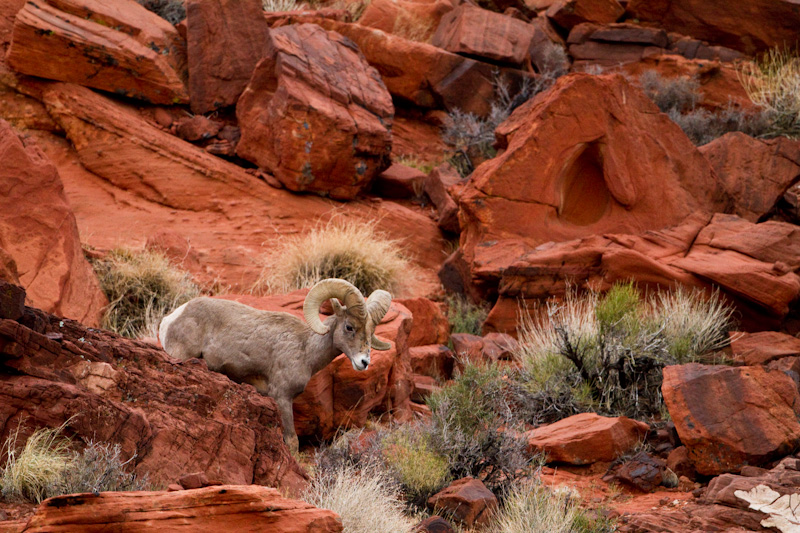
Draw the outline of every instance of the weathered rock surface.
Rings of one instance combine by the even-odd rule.
[[[369,413],[390,413],[402,417],[408,413],[410,397],[413,387],[408,346],[408,338],[412,323],[412,315],[404,306],[394,301],[380,325],[376,329],[376,335],[392,344],[392,349],[385,351],[372,350],[369,368],[361,372],[354,370],[348,359],[342,355],[312,377],[303,393],[294,400],[295,427],[298,435],[332,439],[340,428],[364,427]],[[302,318],[302,305],[308,290],[299,290],[288,294],[262,297],[243,295],[225,295],[220,298],[235,300],[259,309],[288,312]]]
[[[427,177],[424,183],[424,188],[425,192],[437,208],[438,216],[438,225],[444,231],[457,234],[460,230],[458,219],[458,206],[448,191],[449,187],[454,185],[460,181],[460,176],[452,167],[443,165],[432,170]]]
[[[187,47],[189,57],[188,82],[192,112],[204,113],[235,104],[250,79],[256,65],[264,55],[269,37],[269,31],[261,3],[257,0],[189,0],[186,4]]]
[[[449,486],[429,498],[427,503],[430,508],[448,513],[468,527],[477,526],[484,526],[490,522],[492,514],[498,505],[496,497],[481,481],[473,478],[467,477],[452,482]]]
[[[454,356],[451,350],[446,346],[439,344],[431,344],[433,345],[415,346],[410,346],[409,351],[411,368],[413,373],[429,376],[439,380],[444,381],[451,378],[454,365]]]
[[[519,299],[529,300],[531,309],[535,301],[566,293],[565,279],[575,280],[580,288],[608,289],[615,281],[634,279],[643,287],[668,289],[676,283],[711,290],[717,285],[741,314],[742,327],[749,330],[778,329],[788,316],[800,294],[800,278],[796,273],[800,259],[800,233],[794,225],[779,222],[751,223],[732,215],[717,214],[712,217],[705,215],[689,217],[683,224],[664,230],[646,232],[640,235],[619,235],[609,234],[560,243],[542,245],[503,270],[499,299],[489,315],[483,330],[514,332],[516,327]],[[498,268],[505,256],[499,254],[490,267]]]
[[[359,25],[380,30],[391,34],[421,42],[429,42],[437,28],[443,16],[454,8],[457,3],[451,0],[417,1],[399,0],[374,0],[369,3],[362,16],[358,20]]]
[[[395,300],[406,307],[414,317],[413,326],[407,342],[410,347],[446,343],[449,337],[450,329],[450,324],[440,305],[428,298],[403,298]]]
[[[415,168],[403,164],[395,163],[376,176],[372,189],[372,192],[384,198],[395,198],[404,199],[413,198],[417,196],[421,193],[426,176],[423,172]]]
[[[742,133],[737,132],[727,134],[701,147],[700,151],[711,163],[733,202],[733,206],[726,210],[752,222],[761,220],[774,209],[775,205],[792,186],[800,181],[800,142],[783,137],[769,140],[755,139]]]
[[[114,530],[130,532],[190,530],[199,533],[215,533],[225,529],[239,532],[312,533],[339,533],[343,531],[340,517],[332,511],[316,508],[302,501],[285,498],[277,489],[257,486],[224,485],[220,486],[173,492],[115,492],[59,496],[45,501],[32,517],[23,531],[32,533],[39,532],[67,533],[76,531],[91,532]]]
[[[173,26],[133,0],[120,0],[112,5],[98,0],[34,0],[26,3],[17,15],[11,42],[6,59],[10,67],[19,72],[43,78],[75,83],[159,104],[188,103],[188,95],[185,85],[186,52],[182,40]]]
[[[135,457],[132,463],[138,475],[147,474],[153,483],[170,483],[186,473],[205,472],[209,478],[232,484],[264,484],[296,490],[304,484],[305,475],[283,443],[279,411],[274,401],[257,393],[251,386],[235,384],[223,375],[209,371],[204,361],[197,359],[179,363],[148,343],[122,338],[105,331],[86,328],[78,323],[28,308],[20,322],[0,319],[0,436],[4,440],[21,423],[25,424],[21,439],[38,427],[55,427],[70,419],[68,432],[78,444],[90,441],[119,444],[124,458]]]
[[[626,10],[615,0],[557,0],[546,10],[546,16],[559,26],[567,30],[578,24],[587,22],[604,23],[612,23],[619,19]]]
[[[379,72],[386,87],[392,95],[424,109],[444,107],[448,110],[458,109],[485,117],[490,111],[490,103],[494,97],[494,84],[495,77],[513,89],[520,86],[522,80],[531,75],[520,70],[496,66],[457,55],[428,44],[408,40],[398,36],[378,31],[355,24],[348,24],[326,19],[312,21],[326,29],[338,32],[356,43],[368,62]],[[292,16],[287,16],[284,23],[293,23]]]
[[[750,55],[768,48],[783,45],[796,40],[796,30],[800,22],[800,13],[797,9],[797,4],[792,0],[753,0],[735,7],[723,0],[700,1],[696,0],[631,0],[627,7],[628,15],[643,22],[655,24],[662,28],[738,50]]]
[[[524,253],[547,241],[557,242],[614,232],[634,233],[676,225],[692,213],[713,211],[725,204],[719,181],[709,163],[675,124],[636,87],[619,75],[594,76],[574,74],[560,78],[553,88],[522,105],[496,130],[497,146],[505,151],[476,168],[469,181],[456,193],[462,230],[459,251],[464,267],[454,267],[464,287],[479,299],[495,291],[501,272]],[[454,284],[448,279],[443,279],[446,286]]]
[[[27,290],[28,302],[32,305],[92,325],[99,324],[103,308],[107,302],[93,271],[83,255],[75,217],[67,201],[58,171],[32,140],[22,138],[4,121],[0,120],[0,226],[0,249],[4,258],[6,276],[11,282],[16,277]]]
[[[605,417],[592,413],[584,413],[568,417],[552,424],[544,425],[525,433],[530,451],[546,454],[548,462],[564,463],[582,465],[598,462],[610,462],[632,449],[646,434],[649,429],[648,424],[623,417]]]
[[[754,333],[746,333],[733,339],[731,345],[731,350],[735,359],[742,362],[746,365],[766,364],[783,358],[800,355],[800,338],[776,331],[765,331]]]
[[[746,466],[741,475],[723,474],[711,480],[703,496],[697,500],[687,502],[672,509],[661,509],[621,516],[618,530],[625,533],[663,533],[677,531],[689,531],[696,532],[719,531],[733,532],[744,531],[773,531],[765,521],[771,518],[769,514],[750,508],[748,494],[755,490],[774,493],[773,498],[800,493],[800,465],[797,457],[786,457],[770,471]],[[783,524],[789,527],[780,531],[793,531],[792,524]],[[782,507],[788,507],[788,501]]]
[[[520,67],[528,60],[534,29],[527,23],[499,13],[495,13],[469,4],[462,4],[442,17],[441,21],[431,41],[433,45],[451,52]]]
[[[363,56],[348,39],[310,23],[272,29],[266,53],[237,104],[237,116],[243,135],[237,147],[237,154],[269,171],[290,190],[315,192],[339,199],[351,199],[369,186],[374,176],[388,165],[391,148],[391,126],[394,110],[391,97],[377,71],[368,65]]]
[[[603,479],[610,479],[619,482],[643,492],[650,492],[655,490],[664,482],[665,462],[663,459],[651,455],[644,451],[640,451],[619,465],[615,465]]]
[[[759,466],[792,452],[800,445],[800,425],[797,418],[800,411],[800,395],[794,380],[781,371],[771,371],[760,366],[730,367],[693,364],[666,367],[663,372],[664,379],[662,389],[664,400],[682,442],[687,448],[689,459],[700,474],[715,475],[727,472],[738,472],[746,465]]]

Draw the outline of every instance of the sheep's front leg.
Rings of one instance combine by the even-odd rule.
[[[286,444],[289,448],[290,452],[294,453],[299,450],[299,443],[294,426],[293,413],[293,402],[291,398],[276,398],[283,425],[283,437]]]

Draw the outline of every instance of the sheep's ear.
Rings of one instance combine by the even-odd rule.
[[[344,313],[345,309],[344,308],[337,298],[331,298],[330,301],[335,315],[340,316]]]

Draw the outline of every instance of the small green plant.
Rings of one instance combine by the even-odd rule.
[[[488,315],[488,311],[485,307],[474,304],[464,297],[459,295],[455,295],[447,298],[447,317],[451,327],[451,333],[468,333],[474,335],[481,335],[482,326]]]
[[[264,259],[265,266],[252,291],[256,293],[285,292],[308,287],[325,278],[339,278],[347,280],[367,295],[380,288],[395,294],[401,291],[410,273],[410,264],[399,241],[387,237],[376,229],[376,222],[345,221],[333,219],[327,223],[318,225],[304,236],[283,238]]]
[[[800,75],[800,58],[795,50],[788,47],[771,49],[762,55],[754,62],[744,63],[739,73],[739,78],[750,99],[770,113],[772,125],[772,135],[800,136]]]
[[[443,487],[449,480],[450,473],[447,458],[435,449],[426,428],[415,426],[403,426],[391,432],[383,438],[381,444],[383,457],[386,464],[400,483],[408,501],[423,508],[428,498]]]
[[[317,472],[303,496],[304,500],[317,507],[331,510],[339,514],[345,531],[349,533],[411,533],[414,523],[404,515],[405,505],[398,487],[393,483],[389,474],[375,467],[366,466],[358,470],[352,466],[342,465],[336,469]]]
[[[138,251],[122,248],[114,248],[104,258],[93,261],[93,266],[97,274],[102,288],[110,302],[103,318],[103,326],[121,335],[135,338],[145,336],[155,337],[161,318],[176,307],[199,295],[200,291],[188,273],[173,266],[164,254],[154,251]]]

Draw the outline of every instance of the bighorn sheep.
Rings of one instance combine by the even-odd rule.
[[[374,336],[374,331],[388,310],[392,297],[387,291],[376,290],[366,300],[355,286],[342,279],[327,279],[316,283],[305,298],[303,309],[306,322],[288,313],[261,311],[234,301],[202,297],[193,299],[179,307],[160,322],[159,339],[168,355],[183,360],[195,357],[206,359],[209,369],[223,373],[235,381],[252,384],[260,393],[271,397],[277,402],[282,419],[284,440],[291,449],[297,450],[298,441],[294,426],[292,406],[293,399],[302,393],[309,379],[342,352],[349,358],[355,370],[362,371],[368,367],[370,360],[370,347],[386,351],[391,345]],[[322,322],[319,317],[319,307],[330,298],[335,314]]]

